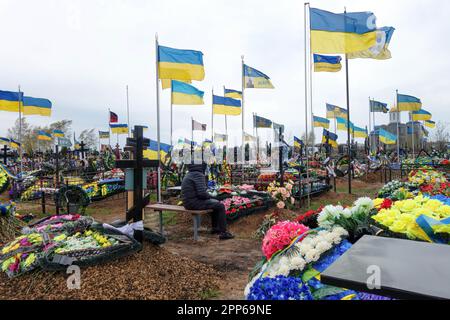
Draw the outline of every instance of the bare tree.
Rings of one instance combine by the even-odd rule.
[[[436,123],[436,127],[434,131],[433,139],[436,145],[436,148],[441,151],[446,151],[450,139],[450,135],[447,129],[448,127],[448,123],[440,121]]]
[[[96,150],[98,145],[98,140],[97,131],[94,129],[84,129],[79,136],[78,140],[79,142],[83,141],[87,148],[94,150]]]

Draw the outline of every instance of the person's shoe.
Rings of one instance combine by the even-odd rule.
[[[233,239],[234,237],[234,235],[229,232],[222,232],[221,234],[220,232],[219,239],[222,240],[226,240]]]

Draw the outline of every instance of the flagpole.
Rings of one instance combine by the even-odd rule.
[[[158,169],[157,174],[158,182],[157,199],[158,203],[162,203],[161,190],[161,172],[160,168],[161,158],[161,152],[160,129],[160,104],[159,81],[159,50],[158,35],[156,32],[155,36],[155,40],[156,68],[155,76],[156,75],[156,96],[157,118],[157,149],[158,153],[157,157],[158,161]]]
[[[415,132],[413,116],[412,111],[409,112],[410,116],[410,120],[412,124],[412,147],[413,159],[415,159]]]
[[[194,121],[192,116],[191,119],[191,164],[194,164]]]
[[[347,134],[348,142],[347,140],[348,156],[349,160],[348,173],[348,193],[351,194],[352,192],[352,187],[351,183],[352,179],[351,169],[352,163],[351,144],[350,140],[351,136],[350,131],[350,125],[351,121],[350,114],[350,103],[349,82],[349,73],[348,60],[348,56],[346,53],[345,57],[346,65],[346,89],[347,111],[347,122],[348,120],[347,127]],[[346,7],[344,12],[345,18],[346,21]]]
[[[19,112],[19,140],[20,146],[19,146],[20,166],[20,171],[22,174],[23,166],[23,158],[22,160],[23,153],[22,134],[22,104],[23,104],[21,96],[21,88],[19,84],[18,88],[18,92],[19,98],[18,96]]]
[[[128,85],[126,85],[126,90],[127,106],[127,117],[128,131],[128,135],[130,138],[130,118],[129,101],[129,92]]]
[[[214,111],[213,104],[214,94],[214,90],[212,87],[212,98],[211,103],[212,101],[211,112],[211,124],[212,124],[211,128],[212,134],[211,132],[212,136],[211,141],[214,142]]]
[[[308,129],[309,131],[308,122],[308,59],[311,55],[311,42],[309,42],[309,53],[307,49],[308,45],[308,30],[310,33],[310,24],[308,29],[307,18],[311,19],[308,13],[310,4],[305,2],[304,11],[304,19],[305,23],[304,30],[304,37],[305,59],[305,135],[306,153],[305,151],[306,159],[306,178],[309,183],[309,148]],[[310,207],[310,192],[308,192],[307,199],[307,206]],[[311,72],[311,68],[310,69]]]
[[[170,101],[170,142],[172,146],[173,144],[173,104],[172,93],[171,91]],[[171,89],[172,91],[172,83],[171,85]]]
[[[241,68],[242,72],[242,118],[242,146],[241,151],[242,163],[244,163],[245,153],[244,147],[245,143],[245,117],[245,110],[244,105],[245,105],[244,101],[245,101],[244,97],[245,93],[244,94],[245,88],[245,74],[244,67],[245,69],[244,59],[244,55],[242,55],[241,58],[242,64]]]
[[[399,129],[400,115],[398,107],[398,90],[396,90],[396,96],[397,114],[397,148],[397,152],[398,162],[401,163],[400,156],[400,136]]]
[[[108,137],[109,143],[110,148],[111,146],[111,135],[110,118],[111,114],[110,112],[110,108],[108,108],[108,120],[109,126],[108,124],[109,130],[109,139]],[[75,135],[74,138],[75,140]]]
[[[369,155],[370,157],[371,151],[371,135],[370,135],[372,131],[371,124],[371,116],[372,104],[370,96],[369,97],[369,130],[368,141]]]

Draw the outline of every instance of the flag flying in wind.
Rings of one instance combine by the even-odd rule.
[[[377,34],[374,14],[370,12],[362,12],[337,14],[330,12],[310,7],[311,48],[313,53],[330,54],[346,54],[354,52],[358,52],[367,50],[376,45]]]
[[[108,131],[99,131],[99,138],[102,139],[109,139],[110,137],[110,132]]]
[[[368,134],[366,129],[354,126],[353,127],[353,134],[354,138],[364,138],[364,139],[368,137]]]
[[[150,139],[150,144],[148,149],[143,151],[143,155],[145,159],[146,158],[150,160],[157,160],[158,158],[158,145],[157,141],[151,140]],[[171,154],[172,147],[171,145],[160,142],[160,152],[161,158],[163,162],[167,155]]]
[[[47,99],[37,98],[28,97],[24,96],[23,99],[23,111],[24,115],[34,115],[47,116],[51,116],[52,105],[51,101]]]
[[[304,145],[303,141],[297,137],[294,136],[294,148],[295,148],[299,149],[303,147]]]
[[[200,81],[204,80],[205,74],[203,62],[203,53],[199,51],[175,49],[173,48],[162,46],[158,46],[158,53],[159,79],[193,80]]]
[[[274,87],[271,82],[269,77],[263,73],[257,70],[246,65],[244,65],[244,71],[243,69],[244,75],[244,88],[266,88],[273,89]]]
[[[339,56],[327,56],[316,54],[314,54],[314,71],[317,72],[339,72],[342,68],[341,62],[342,58]]]
[[[334,148],[338,148],[338,146],[337,142],[338,136],[335,134],[331,132],[326,129],[323,129],[322,143],[327,145],[327,141],[329,145],[330,145]]]
[[[344,118],[338,117],[336,117],[337,123],[337,129],[340,130],[347,131],[348,129],[348,120]],[[350,122],[350,130],[353,130],[354,126],[352,122]]]
[[[0,91],[0,111],[17,112],[19,112],[19,102],[23,101],[23,93],[4,91]]]
[[[6,145],[9,146],[11,141],[10,140],[10,139],[2,137],[0,137],[0,144]]]
[[[193,86],[189,84],[176,80],[172,80],[172,105],[204,105],[203,96],[204,98],[204,92],[199,90]]]
[[[389,111],[388,105],[386,103],[378,102],[380,101],[370,100],[370,112],[377,112],[388,113]]]
[[[424,124],[425,124],[426,127],[430,128],[434,128],[436,127],[436,123],[435,122],[430,120],[426,120]]]
[[[207,125],[205,124],[203,124],[194,120],[192,120],[192,130],[195,131],[206,131],[207,127]]]
[[[128,134],[128,125],[126,124],[110,124],[111,132],[114,134]]]
[[[10,139],[10,146],[15,149],[18,149],[21,145],[20,143],[15,141],[16,140]]]
[[[379,135],[379,140],[383,143],[389,145],[395,144],[397,140],[397,136],[381,128],[380,127],[378,131]]]
[[[53,130],[53,136],[55,137],[59,137],[64,138],[65,136],[64,132],[61,130]]]
[[[242,100],[242,92],[240,91],[229,89],[224,88],[224,96],[228,98],[230,98]]]
[[[327,112],[326,117],[329,119],[333,119],[339,117],[346,119],[348,119],[348,114],[346,109],[326,103]]]
[[[118,115],[115,113],[111,111],[109,112],[110,114],[110,121],[108,122],[113,123],[117,123],[118,121]]]
[[[357,52],[349,53],[348,56],[349,59],[363,58],[368,59],[384,60],[391,59],[392,57],[391,53],[388,47],[392,38],[395,28],[391,27],[383,27],[376,30],[377,37],[376,40],[376,44],[372,47],[366,50]]]
[[[241,105],[241,101],[232,98],[224,97],[213,95],[213,113],[216,114],[226,115],[230,115],[234,116],[241,115],[242,109]]]
[[[167,89],[171,89],[172,87],[172,79],[161,79],[161,83],[162,87],[163,90]],[[193,82],[190,80],[178,80],[178,81],[190,84]],[[175,78],[174,80],[176,80]]]
[[[413,96],[401,94],[398,94],[397,97],[398,104],[397,107],[399,111],[417,111],[421,109],[422,107],[422,103],[420,99]]]
[[[254,116],[254,127],[257,128],[271,128],[272,126],[272,121],[268,119],[255,115]]]
[[[423,121],[427,120],[431,120],[432,116],[433,115],[429,112],[423,109],[420,109],[420,110],[412,112],[412,120],[414,121],[418,121],[423,120]]]
[[[313,116],[313,126],[316,127],[321,127],[327,129],[329,129],[330,125],[330,120],[328,120],[328,119],[316,116]]]
[[[42,130],[41,130],[39,131],[38,132],[38,140],[47,141],[52,141],[52,136],[51,134],[46,132]]]

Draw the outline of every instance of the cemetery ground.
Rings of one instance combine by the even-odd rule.
[[[276,210],[272,209],[241,218],[229,224],[229,229],[237,237],[233,240],[221,241],[207,232],[210,222],[207,217],[203,218],[199,242],[193,242],[192,216],[168,212],[164,213],[164,227],[167,238],[167,242],[159,247],[146,242],[141,252],[100,265],[89,267],[81,270],[81,290],[67,290],[67,276],[63,271],[58,273],[38,271],[10,280],[4,274],[0,274],[0,299],[221,299],[243,299],[243,291],[248,281],[248,275],[261,256],[261,240],[256,238],[254,234],[266,216]],[[380,181],[374,182],[352,181],[353,195],[347,194],[347,179],[337,180],[337,193],[331,191],[311,200],[311,210],[330,204],[349,205],[360,196],[372,196],[383,185]],[[109,223],[125,217],[125,197],[119,197],[94,203],[89,206],[86,213],[99,221]],[[17,203],[19,213],[33,213],[40,216],[40,204],[29,204]],[[156,228],[157,220],[155,215],[146,213],[145,225]],[[294,211],[285,211],[286,218],[294,218],[307,210],[304,206]],[[6,200],[6,194],[2,194],[0,200]],[[177,199],[170,199],[169,202],[176,204]]]

